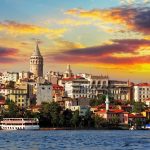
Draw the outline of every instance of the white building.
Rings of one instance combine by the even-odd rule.
[[[42,102],[51,102],[52,100],[52,87],[51,83],[37,83],[36,88],[36,94],[37,100],[36,101],[36,105],[41,105]]]
[[[134,100],[137,102],[143,102],[148,99],[150,98],[150,84],[146,83],[139,83],[141,84],[134,85],[134,91],[133,89],[134,95],[133,93],[134,97]]]
[[[79,111],[79,115],[81,116],[85,116],[87,111],[89,110],[89,105],[87,105],[79,104],[81,103],[77,101],[79,100],[74,100],[70,99],[69,101],[69,99],[65,101],[65,109],[69,109],[74,112],[74,111],[78,110]]]
[[[8,95],[9,94],[10,94],[11,89],[9,88],[2,88],[1,86],[0,91],[0,95],[4,96],[4,97]]]
[[[79,79],[74,79],[71,81],[66,82],[65,85],[65,91],[68,97],[75,98],[80,98],[82,97],[89,98],[91,98],[89,97],[93,95],[90,95],[91,90],[89,85],[89,81],[87,79],[81,78],[77,78]]]
[[[15,72],[4,72],[2,75],[2,82],[11,81],[17,82],[17,81],[19,78],[19,73]]]
[[[77,76],[79,77],[77,78],[72,78],[72,79],[65,82],[65,92],[66,92],[68,97],[75,98],[82,98],[80,97],[89,98],[96,98],[101,95],[106,94],[106,93],[108,86],[108,76],[98,76],[86,75],[84,76],[85,78]],[[82,75],[83,77],[83,74]]]
[[[29,79],[31,74],[31,73],[27,71],[28,72],[23,71],[21,72],[19,72],[19,77],[20,81],[22,79]]]

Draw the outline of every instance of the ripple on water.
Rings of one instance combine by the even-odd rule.
[[[0,150],[8,150],[12,149],[17,150],[22,150],[26,149],[31,150],[42,150],[46,149],[61,150],[114,150],[141,150],[139,149],[149,150],[150,144],[150,131],[143,132],[139,131],[111,131],[113,130],[105,131],[92,131],[86,130],[88,131],[83,131],[79,130],[81,131],[9,131],[11,132],[5,131],[1,131],[0,138]]]

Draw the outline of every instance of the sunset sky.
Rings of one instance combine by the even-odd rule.
[[[97,75],[108,75],[110,79],[127,80],[138,82],[150,82],[150,0],[1,0],[0,9],[0,72],[7,71],[29,71],[29,59],[35,47],[35,40],[39,38],[40,42],[39,46],[44,59],[44,71],[50,71],[50,70],[62,72],[66,70],[66,65],[70,64],[74,73],[84,73],[82,72],[91,73]]]

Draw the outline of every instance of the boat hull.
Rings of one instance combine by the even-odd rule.
[[[27,125],[23,126],[11,125],[12,126],[8,125],[1,125],[1,129],[4,130],[39,130],[39,125]]]

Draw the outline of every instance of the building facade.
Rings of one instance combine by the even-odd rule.
[[[52,100],[52,84],[50,83],[37,83],[36,88],[35,86],[36,94],[36,105],[41,105],[42,102],[52,102],[53,98]]]
[[[114,97],[115,100],[129,101],[133,100],[132,87],[132,85],[127,81],[110,80],[109,80],[109,94],[113,97]]]
[[[142,83],[134,85],[133,91],[134,99],[136,102],[143,102],[148,99],[150,98],[150,84],[148,83]]]
[[[2,82],[11,81],[17,82],[17,81],[19,78],[19,73],[15,72],[4,72],[1,77]]]
[[[30,105],[30,101],[27,96],[27,90],[25,89],[11,89],[10,92],[11,93],[7,95],[7,99],[8,98],[14,102],[16,103],[16,105],[22,108],[29,107]]]

